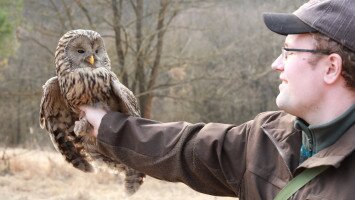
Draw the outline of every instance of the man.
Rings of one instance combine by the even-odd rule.
[[[331,166],[293,194],[292,199],[354,199],[355,177],[355,103],[355,0],[317,0],[306,3],[292,14],[264,14],[264,22],[270,30],[283,35],[287,35],[282,53],[272,64],[272,68],[280,73],[280,92],[275,102],[282,111],[261,113],[255,119],[238,126],[214,123],[202,124],[191,124],[184,122],[162,123],[144,119],[131,117],[119,113],[100,110],[85,106],[81,109],[86,113],[86,117],[94,127],[100,150],[103,154],[122,161],[133,168],[159,179],[176,182],[183,182],[198,191],[212,195],[233,196],[243,199],[273,199],[287,183],[304,170],[321,166]]]

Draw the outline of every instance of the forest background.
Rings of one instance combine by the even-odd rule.
[[[278,93],[278,73],[271,71],[270,64],[279,55],[284,38],[269,31],[263,23],[262,12],[292,12],[306,0],[167,0],[0,0],[0,147],[4,148],[13,147],[40,150],[53,150],[49,135],[39,127],[39,106],[42,93],[42,85],[51,77],[55,76],[54,54],[59,38],[68,31],[74,29],[91,29],[100,33],[104,40],[111,61],[112,69],[118,76],[123,84],[130,88],[139,100],[142,116],[159,121],[217,122],[239,124],[251,119],[258,113],[269,110],[276,110],[275,98]]]
[[[54,54],[59,38],[68,31],[74,29],[91,29],[100,33],[104,39],[112,64],[112,69],[119,77],[122,83],[132,90],[139,100],[142,116],[161,121],[217,122],[239,124],[253,118],[257,113],[276,109],[275,98],[278,93],[278,74],[271,71],[270,64],[279,55],[284,38],[268,31],[262,20],[262,12],[291,12],[303,1],[265,0],[222,0],[216,1],[206,0],[35,0],[0,0],[0,145],[39,147],[51,146],[48,135],[39,127],[38,116],[43,84],[51,77],[55,76]]]

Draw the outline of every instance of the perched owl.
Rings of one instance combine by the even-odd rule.
[[[63,35],[58,44],[55,54],[56,76],[49,79],[43,87],[43,94],[40,106],[40,126],[48,131],[55,148],[65,157],[65,159],[75,167],[85,172],[91,172],[98,168],[105,166],[117,171],[125,173],[125,189],[128,194],[132,194],[137,191],[143,181],[145,175],[120,163],[102,155],[97,152],[96,139],[89,132],[92,128],[90,124],[81,116],[81,112],[78,107],[82,105],[87,105],[98,106],[106,110],[117,111],[135,116],[140,116],[139,110],[137,106],[137,101],[131,91],[121,84],[116,76],[110,69],[110,61],[105,48],[103,40],[97,32],[89,30],[72,30]]]

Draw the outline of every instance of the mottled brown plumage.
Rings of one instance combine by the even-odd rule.
[[[86,120],[80,116],[79,106],[84,105],[98,106],[107,110],[118,111],[135,116],[140,116],[137,101],[131,91],[121,84],[116,76],[110,69],[110,62],[101,37],[98,33],[90,30],[72,30],[63,35],[58,44],[55,55],[56,72],[57,76],[49,79],[43,87],[43,95],[40,107],[40,125],[48,131],[54,146],[64,157],[65,159],[75,167],[85,172],[91,172],[104,167],[108,167],[118,172],[125,171],[125,188],[128,194],[132,194],[137,191],[142,182],[145,175],[120,163],[102,155],[97,151],[96,140],[89,132],[92,128]]]

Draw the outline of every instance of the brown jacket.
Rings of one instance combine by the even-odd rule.
[[[301,143],[301,132],[293,128],[295,117],[282,112],[269,112],[260,114],[254,119],[239,126],[214,123],[202,124],[191,124],[184,122],[162,123],[144,119],[129,117],[119,113],[112,113],[105,115],[99,128],[98,143],[101,152],[155,178],[175,182],[183,182],[199,192],[222,196],[233,196],[249,200],[270,200],[296,175],[306,168],[310,168],[322,165],[332,165],[328,169],[299,190],[291,199],[355,199],[355,124],[350,128],[336,143],[324,149],[305,161],[299,167],[299,151]]]

